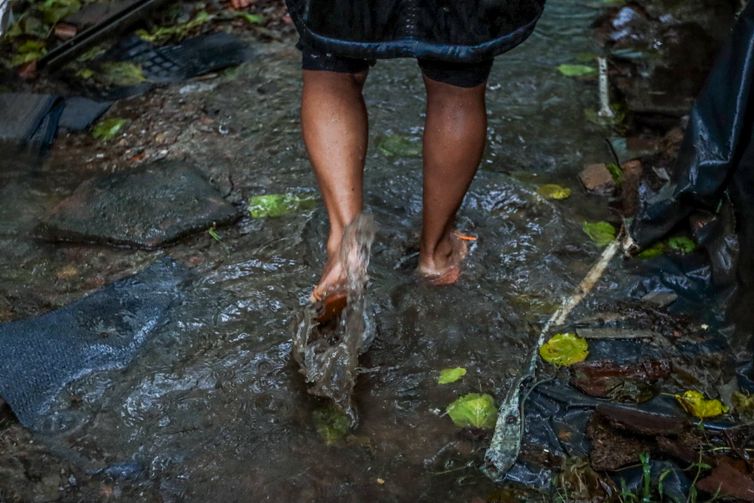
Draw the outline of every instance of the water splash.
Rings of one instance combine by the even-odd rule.
[[[293,339],[293,356],[300,366],[311,394],[330,399],[348,415],[351,426],[355,427],[358,422],[358,414],[352,403],[351,397],[358,373],[358,357],[367,350],[374,338],[374,324],[367,312],[366,291],[371,246],[375,235],[374,218],[368,214],[362,214],[346,227],[339,252],[341,261],[346,271],[346,283],[348,300],[346,308],[332,320],[321,324],[316,321],[317,310],[314,304],[307,305],[298,316]]]

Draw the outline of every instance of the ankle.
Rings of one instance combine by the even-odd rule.
[[[435,270],[443,269],[449,266],[452,257],[453,249],[450,233],[447,233],[437,241],[432,243],[423,243],[420,249],[420,257],[419,264],[421,268]]]

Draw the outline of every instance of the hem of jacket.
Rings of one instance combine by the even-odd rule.
[[[344,40],[320,34],[309,29],[297,16],[293,16],[300,36],[304,44],[323,52],[333,52],[340,56],[363,59],[385,59],[405,57],[413,57],[452,62],[481,62],[513,49],[529,37],[543,12],[543,7],[532,20],[505,35],[483,43],[474,45],[450,45],[436,44],[414,39],[403,39],[381,42],[361,42]]]

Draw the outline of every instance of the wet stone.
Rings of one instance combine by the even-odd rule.
[[[588,192],[601,195],[610,195],[615,189],[615,182],[611,173],[603,163],[588,164],[584,168],[578,175],[581,182]]]
[[[241,211],[223,199],[221,194],[195,169],[184,164],[171,161],[150,164],[138,170],[91,179],[84,182],[67,198],[54,207],[37,230],[37,234],[44,239],[56,241],[95,243],[146,249],[154,249],[188,235],[208,228],[229,223],[240,217]]]
[[[754,481],[751,474],[743,461],[732,459],[724,456],[718,463],[710,475],[700,480],[697,484],[698,488],[710,494],[718,495],[725,497],[732,497],[739,501],[754,502]]]
[[[599,361],[597,362],[584,362],[574,365],[572,372],[571,384],[583,392],[591,396],[610,398],[621,401],[643,402],[651,398],[654,394],[653,385],[656,381],[669,375],[672,367],[668,361],[641,361],[632,363],[620,364],[610,361]]]

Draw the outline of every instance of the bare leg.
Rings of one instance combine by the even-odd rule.
[[[430,276],[442,275],[458,260],[459,248],[464,245],[452,237],[454,219],[476,171],[482,156],[485,144],[487,123],[485,99],[485,84],[469,88],[459,87],[431,80],[424,77],[427,94],[427,111],[423,142],[424,155],[423,188],[423,225],[421,237],[419,271]],[[458,275],[448,281],[454,282]]]
[[[314,170],[329,218],[329,235],[327,243],[328,260],[319,283],[312,296],[319,297],[344,280],[344,270],[339,261],[338,252],[344,229],[361,212],[363,204],[362,191],[363,169],[367,145],[368,122],[366,109],[362,94],[363,85],[366,78],[366,72],[357,74],[304,70],[301,112],[302,131],[309,158]]]

